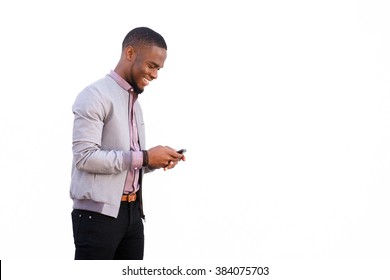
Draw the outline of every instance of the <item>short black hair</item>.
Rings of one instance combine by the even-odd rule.
[[[132,29],[126,36],[123,41],[122,46],[122,50],[123,50],[130,45],[134,47],[138,47],[143,45],[154,46],[167,50],[167,45],[163,37],[158,33],[151,29],[147,27],[139,27]]]

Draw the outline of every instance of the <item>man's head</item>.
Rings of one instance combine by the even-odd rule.
[[[136,93],[142,93],[144,89],[149,83],[149,82],[158,77],[158,70],[164,66],[164,63],[167,56],[167,46],[165,40],[161,35],[149,28],[145,27],[139,27],[130,31],[123,40],[122,47],[122,53],[121,58],[115,70],[120,75],[133,87]]]

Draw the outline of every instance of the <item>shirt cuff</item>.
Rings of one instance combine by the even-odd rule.
[[[138,169],[142,168],[143,160],[143,155],[142,151],[137,151],[135,152],[131,152],[132,154],[132,159],[130,168],[133,169]]]

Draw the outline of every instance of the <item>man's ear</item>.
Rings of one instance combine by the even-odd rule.
[[[126,47],[125,50],[125,55],[126,59],[130,61],[131,60],[133,59],[135,55],[135,51],[133,47],[130,45]]]

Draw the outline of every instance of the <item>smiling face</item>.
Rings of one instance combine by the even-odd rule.
[[[132,86],[135,92],[139,94],[144,91],[145,86],[149,85],[150,81],[157,79],[158,75],[158,71],[163,67],[167,56],[167,50],[153,45],[151,46],[147,46],[143,45],[145,46],[135,48],[128,46],[125,50],[125,54],[127,62],[127,66],[125,70],[124,77],[127,82]]]

